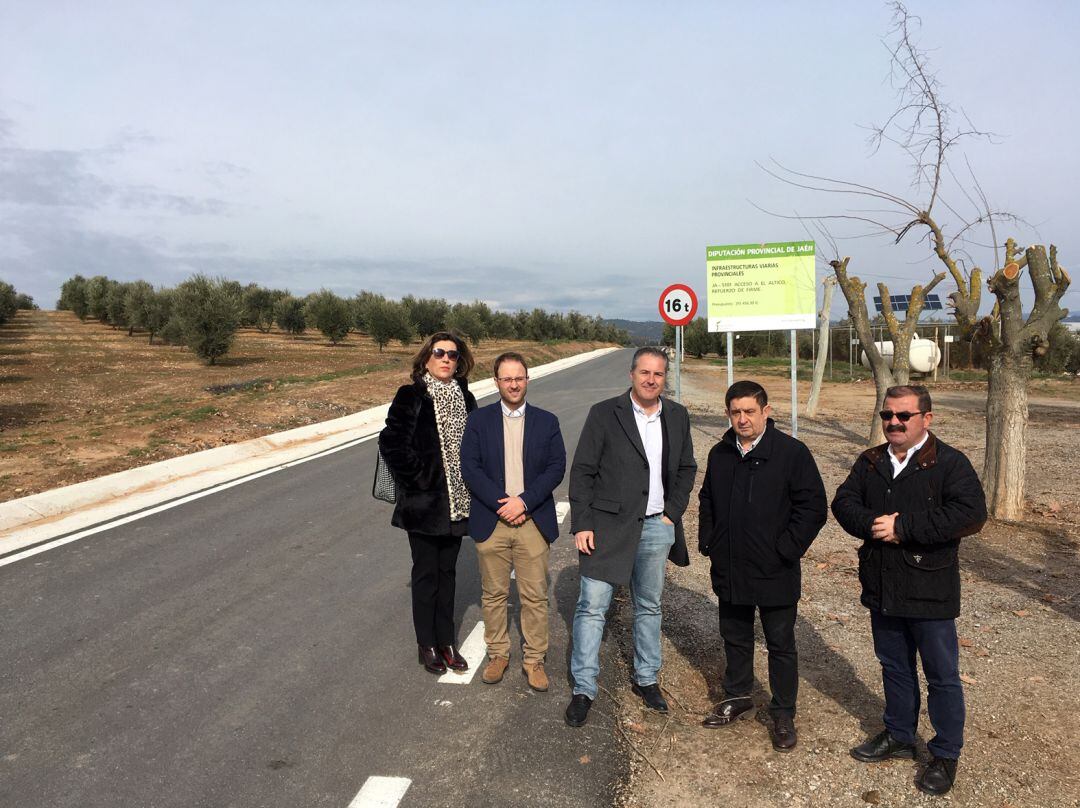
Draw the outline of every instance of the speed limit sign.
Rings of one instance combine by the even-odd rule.
[[[659,311],[662,318],[669,324],[673,326],[684,326],[692,321],[697,311],[698,303],[697,296],[689,286],[684,284],[673,284],[664,290],[659,299]]]

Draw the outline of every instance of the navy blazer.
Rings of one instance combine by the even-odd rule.
[[[499,499],[506,497],[503,418],[500,400],[469,413],[461,448],[462,477],[472,493],[469,523],[470,535],[479,542],[489,538],[498,523]],[[526,405],[523,444],[523,480],[525,489],[520,496],[539,531],[550,544],[558,537],[559,527],[552,493],[563,479],[566,463],[565,449],[558,420],[555,415],[531,404]]]

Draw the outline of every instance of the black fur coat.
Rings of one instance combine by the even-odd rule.
[[[436,536],[451,535],[449,497],[433,402],[423,381],[417,381],[400,387],[391,403],[385,426],[379,436],[379,448],[395,479],[397,499],[391,524],[407,531]],[[462,388],[467,412],[477,408],[475,397],[468,390],[466,380],[458,380]]]

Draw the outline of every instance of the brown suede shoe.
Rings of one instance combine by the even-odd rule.
[[[491,657],[486,665],[482,674],[482,681],[487,684],[494,684],[501,681],[508,667],[509,661],[507,657]]]
[[[532,664],[524,664],[522,670],[527,679],[529,687],[535,691],[542,692],[547,692],[549,685],[549,680],[544,668],[543,660]]]

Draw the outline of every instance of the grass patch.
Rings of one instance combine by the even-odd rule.
[[[272,380],[268,377],[264,377],[246,381],[216,385],[205,387],[204,390],[214,395],[231,394],[255,390],[272,384]]]
[[[21,444],[13,443],[0,443],[0,452],[15,452],[19,450]]]
[[[366,375],[370,373],[397,368],[400,364],[400,360],[393,360],[382,363],[365,365],[307,376],[299,376],[295,375],[277,378],[266,385],[308,384],[332,381],[339,379]]]
[[[208,418],[220,412],[219,409],[211,405],[205,405],[189,412],[184,415],[184,419],[192,423],[196,423],[204,421]]]
[[[185,415],[187,411],[182,409],[173,409],[157,413],[141,420],[140,423],[144,424],[148,424],[176,419]]]

